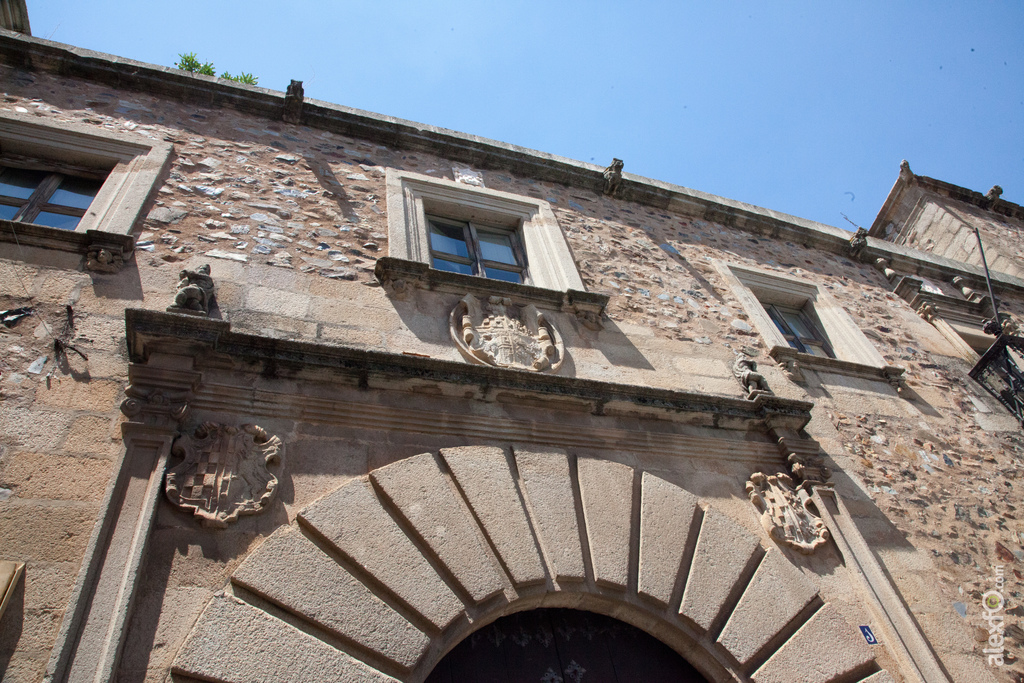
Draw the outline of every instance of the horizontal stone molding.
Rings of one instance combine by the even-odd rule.
[[[299,512],[297,521],[276,531],[244,560],[231,579],[232,594],[213,597],[175,657],[172,672],[223,683],[274,679],[294,670],[301,681],[334,668],[355,680],[423,681],[447,651],[483,626],[502,616],[538,607],[568,607],[609,615],[645,630],[685,657],[708,681],[801,681],[825,683],[862,681],[880,671],[870,648],[837,607],[822,600],[814,583],[777,548],[765,552],[758,537],[714,507],[700,507],[690,493],[665,480],[609,460],[571,456],[556,448],[473,446],[427,453],[400,460],[346,483]],[[254,635],[266,656],[249,658],[234,670],[224,662],[251,646]]]
[[[472,294],[478,297],[502,296],[511,299],[513,305],[522,306],[532,304],[541,309],[561,311],[581,316],[589,312],[594,314],[599,318],[604,312],[610,297],[604,294],[574,290],[563,291],[433,269],[426,263],[393,257],[382,257],[377,260],[374,272],[377,280],[394,294],[394,283],[403,282],[402,291],[410,286],[416,289],[459,295]]]
[[[832,358],[823,357],[800,352],[788,346],[774,346],[769,351],[769,355],[777,362],[784,365],[789,361],[796,361],[803,370],[810,370],[885,382],[892,384],[895,379],[901,378],[905,371],[903,367],[886,365],[881,367]]]
[[[677,391],[463,363],[453,361],[270,338],[233,332],[225,321],[129,308],[126,312],[126,331],[131,363],[144,365],[153,353],[197,357],[197,370],[205,360],[213,367],[223,367],[224,362],[239,364],[238,368],[258,376],[268,374],[282,378],[299,376],[303,370],[319,368],[364,387],[415,380],[460,388],[460,396],[468,385],[492,400],[501,395],[547,401],[564,399],[595,415],[610,414],[654,416],[711,428],[764,431],[765,419],[799,430],[810,420],[811,402],[761,394],[754,401],[712,394]]]
[[[77,48],[0,29],[0,61],[21,68],[42,70],[209,107],[225,107],[279,121],[285,109],[285,93]],[[603,167],[497,141],[316,100],[303,100],[302,123],[310,127],[361,138],[405,150],[426,152],[484,169],[504,170],[531,178],[602,192],[605,183]],[[615,197],[640,204],[675,211],[782,241],[788,241],[846,256],[851,236],[846,230],[738,201],[624,172]],[[958,274],[981,275],[979,268],[869,237],[859,258],[872,264],[879,257],[892,259],[895,268],[947,280]],[[994,286],[1024,293],[1024,281],[993,272]]]
[[[112,233],[98,230],[90,230],[83,232],[66,230],[33,224],[0,219],[0,242],[14,244],[26,247],[53,249],[86,255],[93,249],[104,249],[114,254],[123,261],[127,260],[133,252],[135,241],[133,235]]]

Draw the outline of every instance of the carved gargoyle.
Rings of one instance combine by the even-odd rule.
[[[757,370],[757,363],[752,359],[742,355],[738,356],[733,366],[733,373],[737,380],[747,393],[747,398],[752,400],[759,395],[773,393],[768,386],[766,380]]]
[[[856,258],[867,245],[867,241],[868,231],[862,227],[858,227],[857,231],[850,240],[848,246],[848,251],[852,258]]]
[[[900,168],[899,177],[908,182],[914,178],[914,174],[911,169],[908,161],[905,159],[900,162]]]
[[[994,185],[986,194],[980,203],[982,208],[989,209],[996,204],[1003,192],[1003,189],[998,185]]]
[[[622,181],[622,170],[624,166],[624,162],[618,158],[614,158],[612,164],[604,170],[603,175],[605,181],[605,185],[603,189],[603,194],[610,196],[614,195]]]
[[[295,124],[300,123],[304,98],[303,81],[291,80],[290,84],[287,88],[285,98],[282,118],[285,122]]]
[[[195,271],[184,269],[180,271],[176,295],[173,304],[165,309],[169,312],[181,313],[199,316],[208,316],[214,293],[215,284],[210,274],[211,270],[209,264],[203,264]]]

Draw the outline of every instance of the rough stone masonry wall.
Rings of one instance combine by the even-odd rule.
[[[162,310],[169,302],[181,266],[212,263],[221,315],[237,330],[267,335],[458,358],[436,325],[434,338],[423,333],[431,321],[412,321],[415,333],[372,279],[374,260],[387,252],[383,170],[388,166],[451,178],[450,161],[223,110],[202,109],[67,79],[0,67],[0,82],[6,83],[1,109],[31,111],[47,122],[76,121],[171,141],[176,148],[171,172],[139,230],[135,264],[114,277],[77,272],[62,255],[3,250],[3,310],[31,304],[37,313],[0,334],[2,409],[0,413],[0,534],[3,559],[29,560],[21,601],[10,608],[21,622],[0,635],[0,662],[16,644],[6,675],[12,680],[36,680],[47,657],[119,446],[117,405],[125,379],[123,309],[128,306]],[[965,367],[939,335],[888,290],[883,276],[867,265],[717,224],[606,198],[588,191],[485,171],[486,186],[551,201],[589,289],[611,294],[609,331],[571,347],[578,376],[739,395],[728,368],[740,348],[757,355],[775,393],[817,401],[809,431],[835,458],[844,494],[864,493],[851,507],[950,670],[976,672],[982,645],[972,641],[994,565],[1005,565],[1012,622],[1021,598],[1016,582],[1024,560],[1024,530],[1015,506],[1023,442],[966,376]],[[900,398],[884,383],[823,374],[804,387],[791,383],[765,356],[765,347],[709,259],[715,258],[767,268],[816,282],[837,297],[890,363],[906,367],[912,400]],[[68,303],[74,307],[74,328],[68,337],[89,359],[70,354],[67,368],[53,368],[53,343],[41,324],[62,335]],[[626,367],[602,360],[602,344],[623,337],[649,362],[649,367]],[[42,372],[31,372],[33,360],[50,355]],[[186,545],[175,550],[176,558],[200,551]],[[1009,642],[1013,650],[1024,638],[1019,628]]]

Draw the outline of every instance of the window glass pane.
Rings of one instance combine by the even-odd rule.
[[[516,265],[517,263],[513,249],[510,236],[496,233],[484,232],[478,230],[477,234],[483,259],[487,261],[493,261],[512,265]]]
[[[471,265],[454,262],[441,259],[435,257],[432,264],[435,269],[469,275],[474,275]]]
[[[430,221],[430,236],[431,246],[433,250],[462,257],[470,257],[463,229],[460,227],[441,224]]]
[[[13,218],[20,208],[16,206],[0,205],[0,219],[5,219],[9,220],[13,219]]]
[[[795,312],[785,311],[781,311],[786,322],[794,333],[801,338],[806,339],[814,339],[815,335],[810,328],[801,315]]]
[[[56,190],[49,199],[47,203],[84,209],[88,207],[102,185],[102,181],[65,176]]]
[[[74,230],[77,226],[80,220],[79,216],[54,213],[55,212],[40,211],[35,218],[30,221],[32,223],[67,230]]]
[[[22,199],[28,199],[40,183],[49,173],[42,171],[28,170],[22,169],[4,168],[0,174],[0,195]]]
[[[484,271],[487,278],[501,280],[518,283],[522,283],[522,278],[521,274],[517,272],[485,267]]]
[[[809,343],[805,344],[805,351],[810,354],[821,357],[832,357],[825,349],[825,348],[820,345]]]

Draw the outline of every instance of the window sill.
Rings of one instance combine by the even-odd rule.
[[[132,235],[113,233],[97,230],[73,231],[0,219],[0,243],[15,243],[23,247],[32,247],[57,250],[86,255],[86,269],[99,272],[116,272],[131,255],[134,249],[135,240]]]
[[[609,300],[609,295],[575,290],[562,291],[445,271],[435,269],[422,262],[390,257],[378,258],[375,268],[375,276],[391,297],[404,301],[417,289],[464,295],[469,294],[479,297],[501,296],[510,298],[517,305],[535,304],[538,308],[571,312],[589,329],[601,329],[604,310]]]
[[[791,380],[798,382],[803,382],[802,370],[810,370],[866,379],[886,382],[898,390],[903,384],[904,368],[890,365],[875,366],[832,358],[822,357],[800,352],[788,346],[773,346],[768,353],[770,357],[784,367]]]

